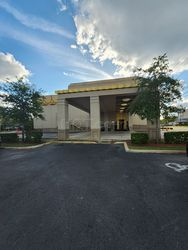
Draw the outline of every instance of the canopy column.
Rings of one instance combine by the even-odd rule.
[[[100,101],[99,96],[91,96],[90,99],[90,119],[91,135],[91,139],[96,141],[100,141],[101,126],[100,123]]]
[[[58,140],[64,140],[68,139],[69,131],[69,126],[68,109],[68,102],[65,98],[61,98],[61,95],[58,96],[57,112],[57,116],[58,134]]]

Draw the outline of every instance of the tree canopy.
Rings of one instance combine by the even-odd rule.
[[[19,79],[15,82],[7,83],[2,85],[1,87],[1,91],[0,98],[1,106],[0,110],[2,119],[5,121],[10,121],[15,124],[21,125],[24,129],[28,130],[26,129],[31,126],[34,117],[35,118],[39,118],[43,119],[42,113],[43,111],[42,103],[43,103],[42,91],[40,90],[36,90],[34,86],[28,83],[24,83],[23,79]]]
[[[178,112],[179,108],[172,104],[181,98],[181,82],[173,77],[172,71],[169,67],[169,62],[168,58],[166,54],[153,58],[151,66],[146,69],[138,68],[135,73],[135,78],[138,84],[138,92],[136,98],[132,102],[129,108],[129,113],[139,115],[142,119],[146,119],[157,124],[161,116],[166,117],[173,113]]]

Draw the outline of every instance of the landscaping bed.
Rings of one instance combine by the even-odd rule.
[[[169,144],[161,143],[157,144],[153,143],[141,144],[140,145],[131,143],[131,141],[127,141],[127,146],[128,144],[129,149],[134,149],[151,150],[180,150],[185,151],[186,147],[186,144]]]
[[[0,134],[0,146],[1,148],[10,147],[18,147],[16,148],[25,147],[30,147],[40,145],[43,143],[44,143],[42,138],[43,134],[41,130],[30,130],[32,131],[27,131],[27,133],[25,133],[25,136],[24,141],[22,141],[17,132],[13,131],[14,132],[6,132],[8,131],[2,132]]]

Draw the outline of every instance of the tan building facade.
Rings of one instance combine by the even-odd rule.
[[[124,131],[145,132],[149,132],[152,136],[153,128],[146,120],[142,120],[136,115],[130,115],[128,111],[128,107],[137,94],[137,85],[134,78],[121,78],[119,79],[114,79],[80,83],[70,84],[66,90],[60,90],[56,91],[56,95],[46,97],[46,100],[44,108],[44,114],[45,120],[43,121],[39,119],[35,120],[34,124],[35,128],[42,128],[43,130],[54,131],[58,131],[58,140],[67,140],[69,137],[69,131],[74,128],[83,131],[84,129],[90,131],[90,140],[100,141],[101,133],[103,131]]]

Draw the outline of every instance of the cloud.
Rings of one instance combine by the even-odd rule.
[[[63,36],[67,38],[74,38],[74,36],[72,34],[65,30],[60,26],[54,23],[48,21],[42,18],[31,15],[27,15],[24,13],[23,13],[7,3],[7,2],[0,0],[0,7],[7,11],[9,13],[16,19],[21,23],[26,26],[30,28],[35,29],[41,30],[45,32],[53,33],[58,35]]]
[[[67,72],[63,72],[63,75],[66,76],[70,76],[72,75]]]
[[[32,47],[38,51],[39,53],[48,58],[48,63],[55,67],[58,67],[70,70],[72,69],[77,70],[82,74],[83,71],[83,75],[84,77],[86,72],[87,74],[87,78],[88,80],[99,79],[103,79],[112,78],[112,75],[111,75],[97,67],[93,64],[89,62],[83,57],[76,52],[74,53],[71,49],[66,47],[61,44],[53,42],[51,42],[29,34],[27,31],[27,33],[15,30],[15,29],[7,25],[6,24],[6,28],[4,25],[0,25],[0,28],[1,36],[5,36],[21,42],[26,44]]]
[[[177,72],[188,70],[188,48],[187,44],[188,38],[188,17],[187,13],[188,5],[188,0],[183,0],[179,1],[175,0],[160,0],[156,1],[144,0],[120,0],[116,1],[112,0],[79,0],[79,12],[75,15],[74,20],[77,30],[77,43],[81,50],[83,45],[88,51],[94,60],[98,60],[101,64],[110,60],[116,69],[113,75],[120,76],[126,76],[130,75],[135,67],[147,67],[150,63],[152,58],[167,52],[171,63],[171,67]]]
[[[184,106],[182,107],[188,108],[188,98],[183,98],[182,104],[181,102],[180,105]]]
[[[80,46],[79,48],[81,53],[84,55],[87,53],[87,49],[84,48],[84,46]]]
[[[0,52],[0,82],[6,82],[8,78],[9,81],[14,81],[18,78],[24,77],[27,78],[30,74],[30,73],[21,62],[17,61],[13,55],[9,53],[6,53]]]
[[[91,81],[95,79],[97,80],[98,78],[95,77],[97,76],[93,74],[93,76],[91,73],[87,73],[79,70],[72,70],[69,72],[63,72],[63,75],[67,77],[71,77],[72,80],[72,78],[76,79],[77,82],[79,80],[84,81]]]
[[[184,97],[183,96],[182,100],[174,103],[174,106],[181,107],[181,106],[185,108],[188,108],[188,98]]]
[[[77,49],[77,45],[73,44],[72,44],[69,46],[73,49]]]
[[[62,12],[67,10],[67,6],[64,4],[62,0],[57,0],[57,2],[59,5],[59,10]]]

